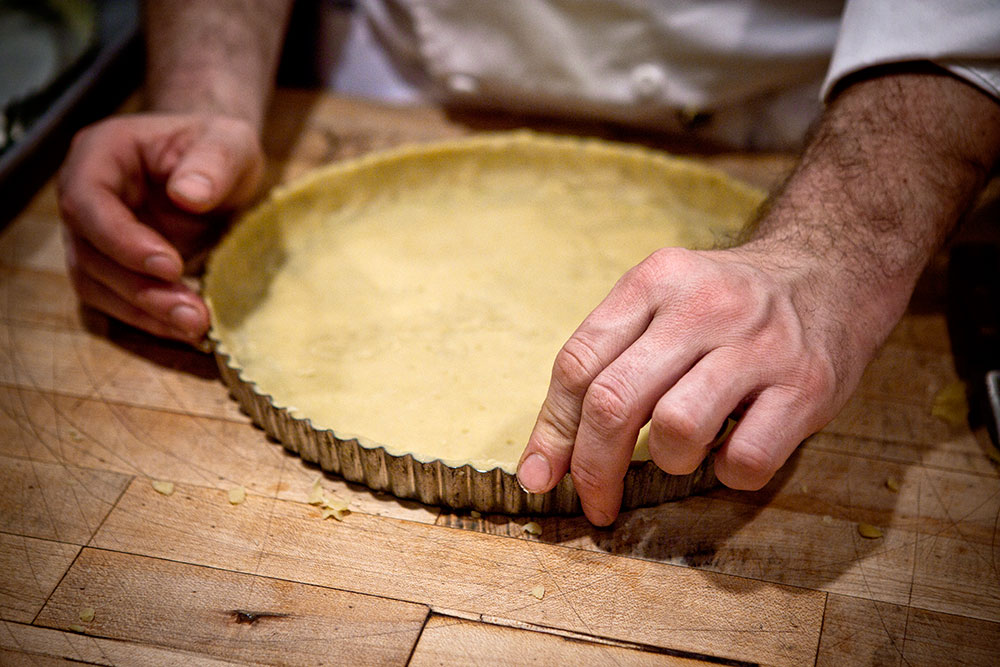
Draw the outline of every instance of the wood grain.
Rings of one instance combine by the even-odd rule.
[[[7,652],[0,664],[20,665],[79,664],[116,666],[121,665],[155,665],[163,667],[214,667],[239,664],[201,654],[159,647],[147,644],[110,639],[10,622],[0,621],[0,650]]]
[[[0,532],[0,572],[5,573],[0,579],[0,619],[30,623],[38,613],[81,549],[77,546]]]
[[[815,658],[824,594],[689,569],[532,542],[525,542],[356,513],[343,522],[322,521],[314,508],[291,502],[248,503],[234,513],[218,492],[183,486],[172,497],[159,496],[146,484],[138,480],[130,486],[93,541],[95,546],[306,582],[356,592],[420,602],[439,608],[462,610],[645,644],[778,664],[809,664]],[[529,592],[538,584],[553,592],[542,600],[535,600]]]
[[[65,256],[60,231],[61,224],[59,219],[54,182],[50,182],[40,190],[21,214],[5,228],[0,236],[0,263],[9,267],[19,267],[58,274],[65,272]]]
[[[903,655],[904,664],[929,666],[946,664],[957,665],[996,666],[1000,661],[1000,623],[972,620],[962,616],[937,613],[913,606],[908,613]]]
[[[117,339],[97,337],[84,331],[60,330],[13,323],[0,323],[0,346],[5,352],[5,364],[0,367],[0,384],[4,385],[195,415],[241,420],[241,413],[218,380],[216,365],[210,357],[185,346],[163,342],[148,347],[148,336],[127,331]]]
[[[83,545],[87,543],[128,483],[129,477],[113,472],[19,459],[0,456],[0,531],[21,535]]]
[[[930,611],[916,607],[906,607],[834,595],[828,597],[817,667],[852,664],[933,666],[938,665],[996,665],[1000,655],[1000,624]]]
[[[995,544],[996,518],[1000,510],[1000,492],[982,476],[889,463],[842,454],[807,450],[800,452],[780,477],[760,493],[743,493],[720,489],[704,496],[625,513],[610,532],[595,532],[583,518],[546,517],[535,519],[543,527],[542,539],[553,543],[632,556],[899,604],[910,604],[911,595],[921,595],[927,608],[956,612],[961,604],[989,614],[1000,591],[993,574],[984,569]],[[467,513],[444,512],[439,524],[523,538],[522,519],[493,516],[474,518]],[[961,574],[931,563],[930,545],[947,554],[966,544],[971,561]],[[865,540],[856,533],[859,521],[882,527],[886,534],[879,540]],[[896,494],[885,485],[891,475],[901,482]],[[949,591],[948,600],[934,598],[934,590]]]
[[[978,545],[965,540],[942,537],[929,537],[916,543],[916,559],[913,577],[913,588],[910,605],[924,609],[944,612],[964,617],[1000,622],[1000,574],[997,563],[997,545]]]
[[[753,579],[905,604],[909,597],[914,535],[907,531],[886,529],[884,538],[872,541],[859,537],[855,522],[840,520],[825,523],[819,516],[706,498],[690,498],[683,501],[627,512],[616,522],[614,531],[594,532],[584,518],[536,518],[543,530],[542,540],[599,552],[608,552]],[[490,530],[507,531],[504,519],[491,517],[480,526]],[[524,533],[518,528],[510,527],[510,534]],[[443,514],[440,522],[447,523],[449,515]]]
[[[427,623],[408,664],[412,667],[427,667],[431,665],[465,665],[469,667],[490,665],[516,667],[533,665],[542,666],[561,664],[594,665],[615,665],[695,667],[713,664],[699,659],[606,644],[602,644],[550,634],[432,615]]]
[[[0,263],[0,300],[5,306],[0,313],[0,319],[8,323],[18,323],[36,326],[65,329],[79,329],[83,328],[77,301],[66,276],[61,273],[9,266]]]
[[[0,649],[0,664],[13,667],[22,666],[40,667],[74,665],[81,665],[85,664],[78,661],[55,657],[24,653],[24,652]]]
[[[357,511],[430,523],[435,520],[440,510],[376,493],[325,474],[275,443],[241,414],[238,420],[208,418],[118,404],[104,400],[81,399],[19,388],[0,388],[0,454],[116,471],[126,474],[223,489],[239,484],[256,494],[271,495],[288,500],[304,501],[316,479],[322,477],[325,490],[347,501]]]
[[[38,617],[36,624],[66,630],[71,625],[82,625],[86,634],[193,652],[247,664],[340,664],[357,663],[397,665],[406,662],[428,613],[424,606],[354,594],[303,584],[88,548],[79,557]],[[79,619],[81,608],[94,608],[95,618],[87,624]]]

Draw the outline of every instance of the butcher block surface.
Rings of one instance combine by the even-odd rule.
[[[326,475],[268,439],[230,399],[210,356],[182,345],[161,341],[79,308],[66,275],[54,185],[49,184],[0,235],[0,664],[358,664],[915,665],[1000,663],[1000,475],[982,433],[931,414],[938,393],[958,380],[949,343],[944,254],[929,267],[909,308],[841,415],[802,446],[765,490],[752,493],[723,489],[674,503],[624,513],[610,529],[595,529],[581,517],[513,517],[446,511],[382,496]],[[265,135],[270,184],[292,179],[312,167],[379,148],[519,126],[525,119],[479,117],[427,108],[393,109],[312,92],[280,90]],[[794,161],[790,156],[715,153],[697,158],[762,187],[775,188]],[[317,478],[327,495],[349,502],[350,513],[337,520],[307,502]],[[640,139],[601,126],[565,127],[542,123],[542,129],[594,133],[613,139]],[[245,487],[246,500],[233,505],[228,492]],[[859,523],[876,527],[881,537],[862,537]],[[174,484],[169,496],[153,488],[154,481]],[[523,529],[534,520],[542,533]]]

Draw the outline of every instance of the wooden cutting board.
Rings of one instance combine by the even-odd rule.
[[[543,532],[532,536],[522,528],[532,517],[475,516],[394,500],[328,477],[267,439],[231,402],[210,358],[184,346],[166,343],[79,310],[64,272],[54,189],[50,184],[0,236],[0,581],[0,662],[372,664],[951,664],[997,664],[1000,658],[1000,478],[976,433],[931,415],[936,394],[955,380],[940,288],[944,259],[930,267],[906,316],[887,342],[842,415],[804,445],[768,487],[754,494],[726,490],[625,514],[609,529],[598,531],[581,518],[536,518]],[[265,136],[273,184],[323,163],[383,147],[520,125],[520,119],[450,116],[436,109],[395,110],[309,92],[279,91]],[[790,157],[717,154],[702,159],[763,187],[773,187],[793,162]],[[326,519],[305,500],[317,477],[327,493],[349,501],[351,513],[342,520]],[[549,125],[546,129],[637,139],[598,127]],[[859,522],[878,526],[883,537],[867,540],[857,532]],[[244,486],[247,500],[233,506],[226,492]],[[153,480],[173,482],[172,495],[157,493]]]

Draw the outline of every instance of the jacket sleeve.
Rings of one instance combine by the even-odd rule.
[[[902,0],[847,0],[837,42],[821,92],[825,101],[840,80],[851,74],[873,66],[912,61],[929,61],[947,70],[996,98],[1000,98],[1000,0],[952,0],[945,2]]]

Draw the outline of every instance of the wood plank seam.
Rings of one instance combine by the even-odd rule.
[[[428,612],[424,617],[421,627],[411,647],[408,655],[404,664],[409,666],[412,661],[418,646],[427,628],[428,623],[434,612],[428,605]]]
[[[897,531],[908,534],[912,536],[915,544],[914,548],[916,549],[919,542],[934,538],[940,535],[940,533],[930,534],[926,534],[904,528],[898,528]],[[578,545],[572,544],[563,544],[552,542],[546,542],[548,545],[565,549],[569,549],[579,553],[588,554],[595,553],[593,549]],[[525,538],[506,534],[480,533],[466,529],[434,523],[440,528],[468,532],[476,532],[479,534],[488,534],[494,537],[499,537],[508,539],[523,540]],[[667,563],[651,558],[630,554],[608,554],[618,557],[663,565],[668,565]],[[272,502],[288,502],[300,505],[308,505],[301,501],[277,498],[275,495],[253,494],[247,494],[262,499],[266,499]],[[845,592],[838,592],[838,594],[848,597],[864,600],[876,599],[870,592],[867,596],[859,593]],[[781,586],[806,591],[813,591],[814,589],[792,583],[780,582]],[[184,485],[194,488],[210,491],[217,491],[217,487],[206,486],[199,484],[187,483]],[[761,580],[745,575],[723,572],[728,576],[743,579],[749,581],[756,582]],[[668,564],[674,567],[683,567],[706,572],[716,572],[715,570],[675,564]],[[92,536],[87,546],[94,548],[99,548],[120,553],[130,553],[125,551],[121,551],[104,547],[96,547],[93,542],[94,538]],[[215,569],[246,574],[252,574],[255,576],[265,576],[241,570],[231,570],[227,568],[216,568]],[[165,560],[181,563],[204,565],[202,563],[198,563],[168,558],[162,558]],[[424,525],[420,522],[416,522],[403,518],[395,518],[392,520],[408,523],[413,523],[419,525]],[[377,517],[378,515],[352,509],[352,512],[372,517]],[[345,592],[353,592],[347,589],[342,589],[331,587],[335,590],[341,590]],[[399,598],[386,598],[401,601],[413,601]],[[112,514],[110,510],[101,524]],[[286,581],[292,581],[298,583],[311,583],[309,582],[299,582],[290,579]],[[925,611],[934,611],[934,609],[925,609]],[[94,536],[98,534],[99,531],[95,531]],[[606,552],[598,551],[596,553],[604,553]],[[117,499],[115,505],[117,506],[118,502]]]
[[[83,551],[82,547],[73,558],[60,577],[59,580],[46,597],[44,602],[31,620],[31,625],[34,625],[39,616],[45,608],[52,596],[59,588],[65,579],[67,575],[76,563]]]
[[[136,475],[128,475],[129,479],[127,484],[125,484],[115,500],[98,524],[87,543],[87,547],[93,542],[94,538],[99,532],[108,518],[117,507],[119,503],[124,496],[127,490],[137,477]]]
[[[744,661],[679,649],[668,648],[644,643],[621,640],[549,626],[488,615],[430,606],[432,615],[460,620],[477,622],[495,626],[535,632],[555,636],[572,641],[603,645],[675,657],[689,658],[711,663],[736,667],[750,667],[759,663]],[[431,616],[430,614],[425,621],[425,627]]]
[[[597,553],[617,557],[662,565],[666,567],[674,567],[689,568],[694,570],[720,574],[731,577],[757,583],[761,581],[752,577],[744,575],[718,572],[709,569],[703,570],[699,568],[686,565],[681,565],[674,563],[665,563],[655,559],[629,554],[622,554],[612,553],[586,548],[586,547],[573,544],[562,544],[554,542],[547,542],[541,541],[546,545],[574,551],[583,554],[592,554]],[[481,535],[488,535],[494,538],[501,538],[511,540],[517,540],[526,541],[524,537],[519,537],[512,535],[479,532],[442,524],[436,522],[432,525],[442,529],[463,532],[470,532]],[[293,503],[299,505],[309,507],[308,503],[296,500],[284,499],[272,494],[265,495],[247,492],[248,498],[252,496],[258,498],[268,500],[272,502]],[[217,487],[203,485],[195,483],[185,483],[185,486],[206,491],[218,491]],[[785,583],[780,583],[781,586],[798,590],[813,592],[815,590],[800,585]],[[94,538],[92,535],[86,546],[105,550],[128,554],[129,552],[97,546],[93,543]],[[422,526],[427,524],[403,518],[394,518],[391,520],[400,522],[409,523]],[[351,512],[375,518],[379,518],[377,514],[370,514],[366,512],[352,508]],[[265,576],[240,570],[230,570],[226,568],[220,568],[216,567],[215,569],[259,576]],[[197,563],[167,558],[157,557],[163,560],[189,564],[196,564],[201,565],[201,563]],[[919,533],[906,529],[900,528],[899,531],[915,535],[920,535]],[[101,524],[112,514],[115,507],[113,507],[107,514]],[[122,496],[119,496],[115,503],[116,507]],[[95,537],[99,533],[100,527],[94,533]],[[858,597],[861,599],[868,599],[861,596],[848,596],[853,597]],[[139,476],[133,476],[133,481],[138,477]],[[750,507],[756,507],[753,505],[747,505]],[[533,542],[536,540],[529,540],[528,541]],[[306,582],[296,582],[299,583],[308,583]],[[826,593],[824,592],[824,600]]]
[[[823,642],[824,632],[826,628],[827,618],[827,610],[829,603],[829,594],[827,594],[824,599],[824,604],[821,619],[819,635],[820,640],[817,644],[814,661],[814,665],[818,664],[820,658],[820,654]]]
[[[103,637],[60,630],[32,624],[27,624],[2,619],[1,623],[36,630],[43,630],[64,636],[69,635],[84,638],[92,638],[104,642],[108,642],[124,647],[141,646],[134,642],[110,637]],[[81,657],[78,653],[76,657],[69,657],[62,652],[51,651],[45,652],[32,649],[28,647],[19,646],[18,648],[24,655],[33,656],[61,658],[65,660],[71,660],[75,663],[91,665],[113,665],[114,663],[99,646],[96,647],[106,659],[102,662],[97,662]],[[150,645],[140,645],[144,647],[154,648],[185,656],[189,656],[192,661],[202,661],[207,657],[203,654],[197,653],[174,647],[168,647],[164,649]],[[241,665],[241,663],[213,657],[213,663],[231,665]]]
[[[737,667],[748,667],[759,663],[743,661],[691,651],[661,647],[656,645],[610,638],[599,635],[584,633],[492,615],[461,611],[424,603],[428,611],[409,657],[411,657],[432,614],[493,625],[542,633],[578,641],[603,644],[620,648],[695,659],[723,665],[731,665]],[[307,581],[302,581],[226,568],[200,563],[194,563],[160,556],[140,555],[143,558],[199,567],[226,573],[256,577],[263,579],[303,585],[394,602],[414,604],[415,600],[381,594],[365,592]],[[104,547],[88,546],[87,549],[131,556],[137,555],[130,552]],[[824,593],[824,614],[828,594]],[[784,585],[789,588],[802,588],[793,586]],[[726,575],[741,578],[736,575]]]
[[[926,534],[901,528],[897,530],[904,532],[913,536],[915,541],[915,549],[921,544],[926,542],[928,538],[936,537],[939,533],[931,534]],[[582,546],[551,543],[555,546],[567,549],[573,549],[577,551],[586,553],[594,550]],[[853,593],[844,591],[839,593],[847,597],[851,597],[863,600],[872,598],[871,595],[866,596],[859,593]],[[616,554],[622,557],[650,562],[659,563],[656,559],[645,558],[629,554]],[[802,590],[813,590],[806,587],[800,586],[786,582],[782,584],[793,588],[798,588]],[[207,490],[218,490],[213,487],[205,486],[197,484],[191,484],[192,487]],[[271,495],[264,495],[252,494],[255,496],[268,499],[274,503],[275,497]],[[730,576],[735,576],[756,581],[756,579],[736,574],[726,573]],[[511,535],[504,535],[500,534],[494,536],[521,539]],[[363,514],[367,516],[377,516],[362,511],[358,511],[359,514]],[[101,522],[101,526],[111,513],[110,509],[108,513]],[[88,542],[88,546],[93,546],[93,535]],[[300,501],[282,501],[285,502],[292,502],[302,505]],[[120,497],[116,499],[114,507],[117,507]],[[910,589],[912,593],[912,568],[911,571],[911,584]],[[933,608],[926,608],[925,611],[933,611]],[[400,521],[405,521],[410,522],[406,519],[397,519]]]

